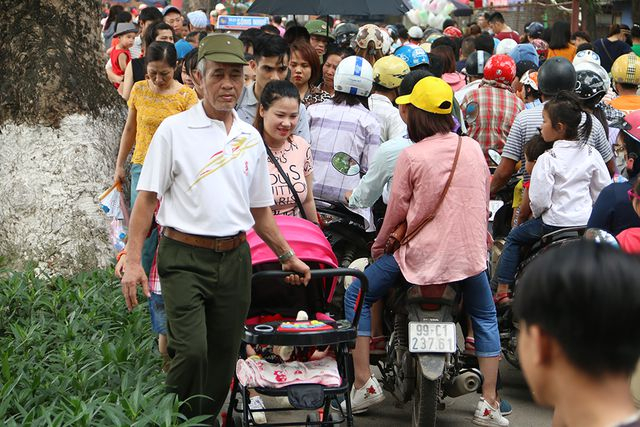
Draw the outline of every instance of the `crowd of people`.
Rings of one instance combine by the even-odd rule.
[[[640,188],[638,182],[640,146],[640,25],[614,25],[605,38],[594,40],[582,30],[571,35],[569,22],[559,21],[548,27],[537,21],[527,24],[522,35],[509,26],[501,12],[483,13],[463,29],[451,18],[440,29],[314,19],[302,25],[274,15],[270,24],[231,35],[215,31],[215,16],[226,13],[223,6],[210,15],[200,9],[184,14],[174,6],[143,8],[136,17],[114,5],[103,23],[106,76],[130,107],[114,170],[114,181],[130,185],[132,214],[127,248],[119,254],[117,268],[129,310],[137,305],[136,286],[141,283],[150,302],[153,332],[158,335],[169,387],[183,400],[196,395],[183,410],[188,415],[218,415],[228,391],[250,297],[250,258],[244,232],[253,227],[276,254],[286,270],[301,273],[287,277],[292,284],[309,282],[309,268],[296,256],[278,230],[272,215],[298,216],[319,224],[315,199],[342,203],[360,217],[368,230],[378,232],[371,252],[374,262],[365,272],[369,280],[354,353],[355,379],[350,398],[354,413],[361,413],[384,400],[383,390],[369,368],[369,353],[381,335],[372,307],[402,275],[408,282],[421,285],[460,282],[472,327],[467,342],[478,358],[484,380],[473,423],[488,426],[507,426],[511,407],[495,390],[501,349],[495,308],[510,304],[521,248],[538,240],[546,233],[564,227],[589,225],[617,234],[623,250],[640,254]],[[495,290],[491,287],[486,270],[488,199],[517,174],[523,177],[514,199],[519,201],[497,270]],[[565,331],[539,318],[540,311],[520,302],[518,308],[529,326],[527,347],[549,355],[542,338],[550,335],[571,363],[576,349],[562,347]],[[626,406],[628,395],[621,393],[620,409],[607,425],[638,425]],[[345,295],[345,316],[352,320],[361,285],[356,279]],[[384,245],[402,222],[411,238],[394,251]],[[348,154],[355,173],[341,173],[331,162],[336,153]],[[630,353],[622,366],[602,363],[600,373],[630,374]],[[388,207],[379,231],[372,207],[381,199]],[[491,176],[489,151],[501,152],[503,158]],[[574,425],[573,414],[557,411],[558,425]],[[265,408],[257,394],[250,401],[251,408]],[[564,281],[568,274],[543,279]],[[581,359],[577,366],[588,369],[591,365]]]

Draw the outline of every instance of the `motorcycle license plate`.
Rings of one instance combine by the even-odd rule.
[[[490,200],[489,205],[490,212],[490,216],[489,221],[493,221],[495,216],[497,212],[504,204],[504,202],[500,200]]]
[[[456,327],[454,323],[428,322],[409,322],[409,351],[415,353],[454,353],[456,350]]]

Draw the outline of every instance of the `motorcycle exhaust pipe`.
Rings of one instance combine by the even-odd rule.
[[[479,389],[482,383],[482,378],[480,373],[475,370],[467,370],[460,373],[452,382],[445,386],[445,392],[450,397],[456,397],[475,392]]]

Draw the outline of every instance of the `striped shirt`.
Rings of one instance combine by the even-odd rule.
[[[360,104],[349,106],[345,104],[335,104],[332,99],[309,107],[310,127],[312,155],[314,162],[314,196],[323,199],[333,201],[342,201],[345,192],[358,186],[361,175],[367,172],[369,163],[380,143],[380,125],[376,116]],[[360,165],[360,173],[352,176],[343,175],[334,168],[331,163],[332,157],[341,151],[348,154]]]
[[[525,168],[524,147],[527,142],[533,137],[538,134],[543,121],[542,114],[544,103],[533,108],[521,111],[516,117],[513,123],[502,152],[502,156],[513,160],[522,162],[520,172],[524,177],[525,182],[530,181],[530,176],[526,172]],[[600,152],[605,163],[613,158],[613,152],[604,130],[599,120],[592,116],[592,129],[590,134],[585,143],[594,147]],[[585,116],[583,113],[583,119],[580,125],[584,124]]]

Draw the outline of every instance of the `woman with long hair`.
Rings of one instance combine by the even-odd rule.
[[[395,99],[407,116],[408,137],[415,143],[401,152],[393,178],[389,204],[382,228],[372,248],[372,256],[376,261],[365,270],[369,285],[360,316],[356,346],[353,354],[355,379],[351,397],[353,412],[362,411],[384,399],[381,387],[371,373],[369,361],[371,327],[370,308],[373,303],[383,297],[402,275],[407,282],[421,286],[458,282],[463,293],[466,309],[472,320],[475,337],[476,354],[483,377],[482,394],[474,415],[474,424],[508,427],[509,423],[501,414],[496,389],[498,366],[501,351],[495,307],[486,273],[487,227],[490,175],[481,149],[477,141],[450,132],[454,125],[451,115],[453,104],[453,90],[444,80],[430,76],[418,81],[411,94]],[[394,252],[385,251],[385,243],[392,232],[404,221],[407,225],[407,237],[415,233],[412,239]],[[354,318],[354,308],[359,297],[360,282],[356,279],[348,289],[345,298],[345,312],[348,319]],[[465,216],[451,215],[461,206],[465,206]],[[464,242],[464,253],[460,253],[460,242]],[[428,262],[423,262],[428,253]]]
[[[110,48],[111,46],[113,35],[115,33],[116,25],[116,19],[119,14],[125,11],[122,5],[117,4],[110,7],[108,16],[102,29],[104,44],[104,49],[106,50]]]
[[[626,39],[630,31],[626,25],[613,24],[610,29],[608,37],[596,40],[593,44],[596,53],[600,56],[601,62],[601,66],[609,73],[613,64],[617,58],[625,54],[632,52],[631,47],[626,43]]]
[[[576,54],[576,46],[570,42],[571,38],[571,31],[570,24],[565,21],[556,21],[551,28],[551,37],[549,45],[548,59],[557,56],[562,56],[572,62]]]
[[[290,57],[289,61],[290,79],[298,90],[303,104],[307,107],[315,103],[322,102],[332,97],[329,94],[323,91],[316,86],[321,76],[321,69],[320,60],[314,48],[309,43],[303,42],[295,42],[290,47]]]

